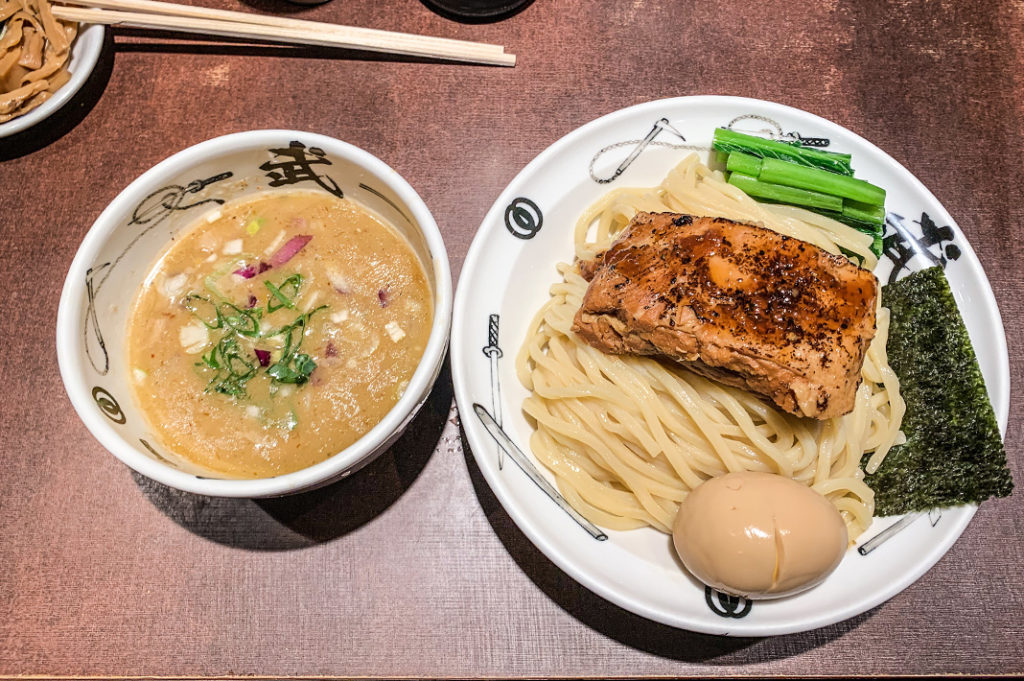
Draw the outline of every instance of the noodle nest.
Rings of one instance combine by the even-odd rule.
[[[535,426],[530,443],[534,455],[554,476],[560,491],[574,508],[597,525],[618,531],[649,526],[670,533],[679,505],[690,491],[706,479],[741,470],[777,473],[807,485],[830,500],[845,519],[851,540],[867,529],[874,512],[874,494],[864,480],[865,470],[875,471],[890,447],[901,441],[900,425],[904,409],[897,379],[886,358],[889,310],[878,307],[877,332],[869,347],[853,412],[841,417],[820,421],[793,416],[741,389],[718,384],[673,363],[649,357],[604,354],[576,337],[570,329],[588,284],[574,264],[559,264],[562,280],[551,287],[550,296],[532,320],[515,362],[518,379],[530,392],[522,407]],[[756,223],[838,254],[842,250],[862,260],[863,266],[873,270],[877,260],[870,250],[871,238],[845,225],[799,208],[757,203],[691,154],[670,171],[659,187],[611,191],[581,215],[574,230],[575,256],[587,260],[606,250],[637,212],[676,212]],[[864,468],[860,464],[865,454],[872,454]]]

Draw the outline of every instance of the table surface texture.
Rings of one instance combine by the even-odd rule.
[[[955,218],[985,267],[1004,320],[1014,389],[1005,444],[1014,478],[1024,482],[1021,386],[1024,376],[1024,1],[707,0],[537,0],[515,15],[494,23],[458,23],[416,0],[337,0],[309,8],[264,0],[206,0],[206,5],[501,44],[519,57],[515,68],[477,66],[339,50],[189,40],[180,35],[119,28],[109,31],[100,64],[83,91],[51,122],[0,142],[0,339],[0,676],[641,677],[1024,673],[1024,494],[984,503],[959,541],[923,578],[884,604],[852,620],[810,632],[773,638],[721,638],[684,632],[643,620],[591,594],[544,557],[515,526],[489,489],[463,441],[447,363],[423,411],[395,446],[356,476],[316,492],[263,501],[216,499],[176,492],[136,475],[102,448],[72,410],[59,376],[54,339],[59,293],[77,246],[103,208],[133,179],[177,150],[219,135],[248,129],[287,128],[328,134],[369,151],[403,174],[434,213],[449,250],[455,282],[480,220],[506,184],[537,154],[570,131],[604,114],[652,99],[701,94],[737,95],[771,100],[810,111],[868,137],[923,181]]]

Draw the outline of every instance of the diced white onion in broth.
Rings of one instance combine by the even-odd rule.
[[[328,270],[327,275],[328,279],[334,289],[340,293],[347,293],[351,291],[351,288],[345,276],[335,270]]]
[[[232,255],[241,253],[243,245],[242,239],[236,239],[225,242],[222,250],[225,255]]]
[[[198,321],[188,325],[182,326],[179,331],[179,341],[186,353],[193,354],[197,354],[203,351],[209,340],[209,335],[207,327]]]
[[[163,293],[169,298],[173,300],[177,299],[179,295],[183,292],[187,282],[187,276],[183,273],[178,274],[164,279],[162,289]]]
[[[406,334],[396,321],[392,321],[385,324],[385,329],[393,342],[398,342],[404,338]]]

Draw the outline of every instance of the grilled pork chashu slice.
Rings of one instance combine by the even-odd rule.
[[[639,213],[607,251],[593,260],[579,262],[581,272],[590,282],[572,330],[593,347],[608,353],[667,357],[706,377],[762,395],[790,414],[824,419],[852,412],[866,350],[875,333],[875,312],[878,283],[872,273],[814,245],[760,227],[724,219],[684,215]]]

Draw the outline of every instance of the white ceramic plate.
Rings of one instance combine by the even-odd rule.
[[[850,131],[814,115],[774,103],[741,98],[705,96],[654,101],[609,114],[567,135],[539,155],[511,182],[487,214],[465,261],[455,300],[451,350],[454,385],[462,423],[480,470],[506,510],[529,539],[565,572],[597,594],[638,615],[679,628],[721,635],[748,636],[776,635],[813,629],[853,617],[896,595],[926,572],[954,543],[975,513],[975,507],[962,507],[918,517],[865,556],[851,548],[838,569],[819,587],[787,599],[749,603],[706,589],[680,569],[667,536],[650,529],[608,533],[608,541],[596,541],[508,459],[499,468],[497,447],[472,409],[475,402],[500,416],[507,434],[527,453],[531,430],[519,407],[527,394],[514,375],[514,358],[531,317],[546,299],[549,286],[560,278],[554,266],[573,257],[571,228],[581,211],[605,192],[620,186],[654,186],[687,152],[681,145],[709,146],[714,127],[725,126],[759,135],[798,135],[852,154],[858,176],[888,189],[887,211],[922,247],[906,266],[918,270],[945,256],[945,270],[976,349],[1001,430],[1005,433],[1009,404],[1008,356],[1000,316],[984,271],[950,215],[914,176],[881,150]],[[859,545],[898,520],[877,518]],[[894,265],[884,254],[876,274],[885,283]],[[948,239],[937,242],[935,229],[921,231],[925,213]]]
[[[31,127],[44,120],[65,105],[80,89],[94,69],[102,49],[105,33],[105,26],[97,24],[92,25],[83,25],[71,48],[71,57],[69,65],[71,76],[68,82],[58,89],[51,98],[31,111],[0,125],[0,138],[15,134]]]

